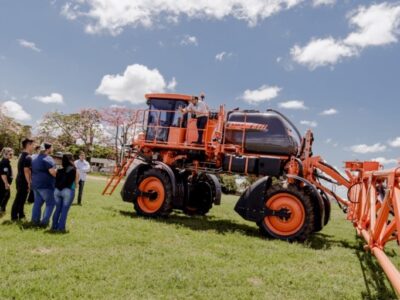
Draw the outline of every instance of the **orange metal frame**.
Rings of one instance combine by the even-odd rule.
[[[387,243],[395,240],[398,244],[400,240],[400,168],[382,171],[377,167],[374,171],[369,168],[365,169],[364,165],[360,167],[360,162],[347,162],[346,166],[348,170],[357,174],[353,179],[353,184],[349,191],[349,199],[350,203],[347,217],[354,225],[358,234],[366,240],[367,244],[366,246],[377,259],[398,294],[400,294],[400,273],[384,252],[384,248]],[[366,162],[364,164],[369,164],[372,162]]]
[[[353,161],[349,161],[345,163],[345,170],[349,180],[324,163],[320,157],[306,157],[302,160],[304,177],[320,189],[332,196],[339,202],[347,208],[347,219],[352,222],[359,236],[363,237],[366,242],[365,249],[370,251],[377,259],[397,293],[400,295],[400,273],[385,253],[384,248],[387,243],[391,241],[396,241],[398,245],[400,241],[400,167],[388,170],[380,170],[380,166],[378,162],[366,161],[367,162]],[[348,199],[346,200],[337,195],[332,191],[323,186],[315,175],[316,170],[322,171],[322,173],[335,180],[338,185],[343,186],[348,189]]]

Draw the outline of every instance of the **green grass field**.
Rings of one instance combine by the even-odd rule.
[[[72,206],[67,225],[69,234],[52,234],[43,229],[29,229],[19,224],[11,223],[9,214],[13,197],[8,206],[8,213],[0,221],[1,242],[0,265],[0,299],[202,299],[385,299],[397,298],[384,274],[371,256],[363,251],[361,240],[356,238],[354,230],[341,211],[335,208],[330,224],[305,244],[294,244],[262,238],[255,224],[242,220],[233,210],[237,197],[224,196],[222,205],[213,208],[207,217],[189,217],[175,212],[167,219],[152,220],[137,217],[130,204],[121,202],[118,191],[111,198],[99,195],[105,181],[92,179],[88,182],[83,206]],[[398,267],[400,261],[393,250],[389,250]],[[29,205],[25,207],[29,215],[33,206]]]

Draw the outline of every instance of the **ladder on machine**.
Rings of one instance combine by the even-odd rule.
[[[135,159],[136,155],[131,156],[130,154],[129,156],[123,159],[122,163],[118,166],[116,166],[113,175],[109,178],[105,187],[102,193],[102,195],[112,195],[112,194],[115,190],[122,179],[126,174],[129,168]]]

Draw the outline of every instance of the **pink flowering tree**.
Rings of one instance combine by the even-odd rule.
[[[133,127],[136,121],[136,111],[135,109],[117,106],[110,106],[112,107],[104,108],[101,112],[101,118],[104,124],[107,131],[111,134],[113,141],[114,146],[115,157],[117,164],[121,162],[125,152],[125,146],[128,146],[131,139],[133,135]]]

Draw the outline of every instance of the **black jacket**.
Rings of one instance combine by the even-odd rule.
[[[58,190],[62,190],[65,188],[72,188],[73,185],[76,177],[76,169],[71,166],[66,167],[68,168],[63,168],[58,170],[57,172],[56,179],[56,185],[55,185]]]
[[[11,184],[13,180],[13,175],[11,166],[10,161],[9,159],[3,158],[0,162],[0,175],[6,175],[7,177],[8,183]],[[0,189],[5,189],[5,185],[3,181],[4,180],[0,180]]]

